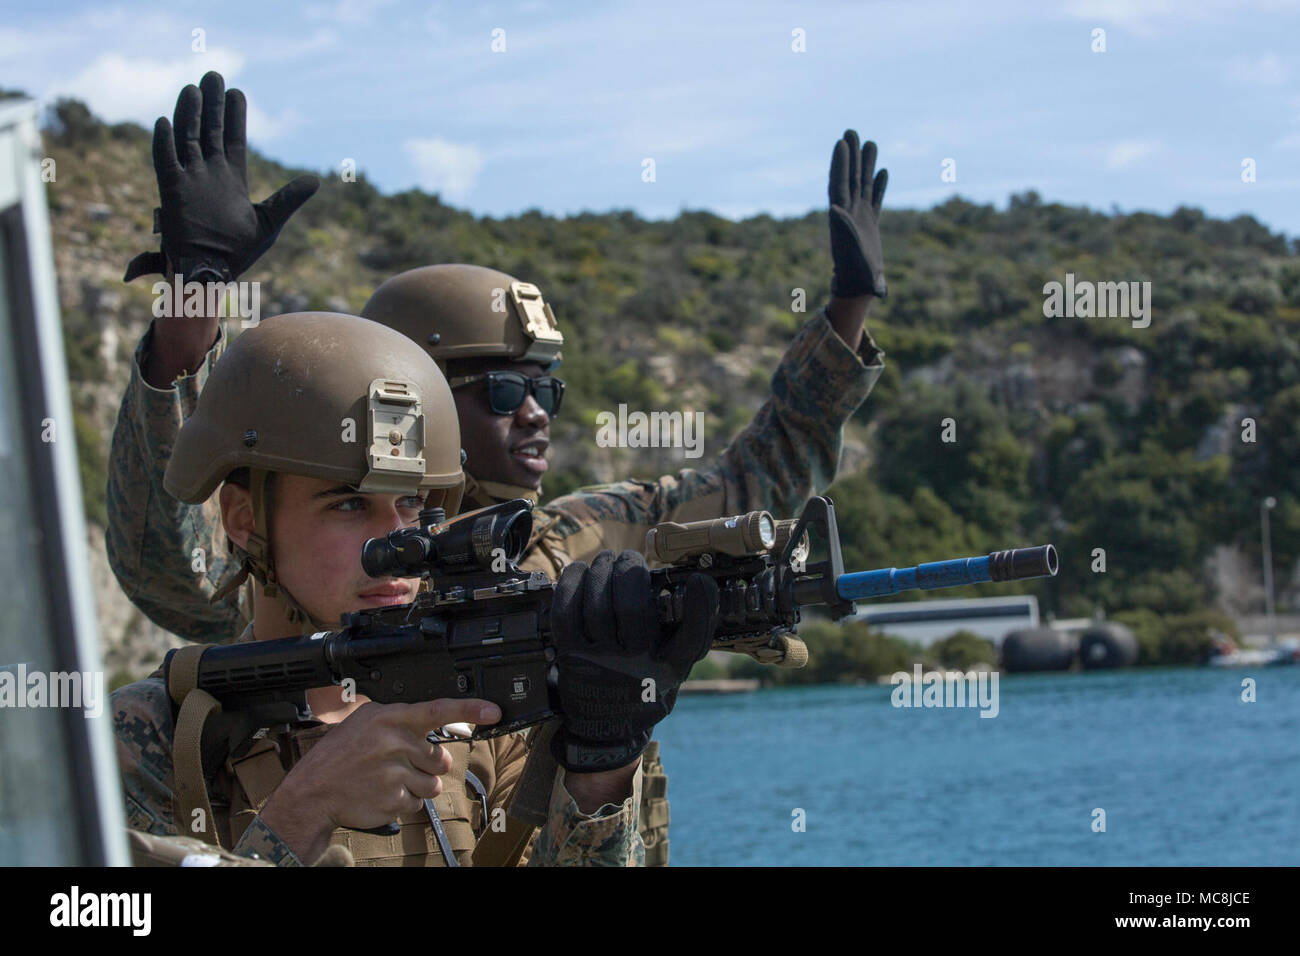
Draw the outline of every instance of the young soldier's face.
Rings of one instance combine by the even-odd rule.
[[[531,393],[513,414],[497,415],[491,410],[486,381],[453,390],[460,424],[462,446],[466,453],[465,470],[479,480],[507,483],[537,490],[548,467],[546,456],[549,448],[549,417]],[[471,361],[457,362],[452,377],[501,370],[517,371],[530,378],[547,373],[541,364],[495,361],[475,362]]]
[[[270,519],[271,550],[278,579],[293,597],[320,622],[337,623],[344,612],[407,603],[415,599],[419,579],[371,578],[362,570],[360,558],[365,541],[417,523],[422,497],[385,494],[361,494],[339,482],[279,473],[275,474]],[[223,509],[229,535],[238,545],[247,542],[247,529],[240,529],[246,519],[251,527],[251,507],[244,516],[239,507]]]

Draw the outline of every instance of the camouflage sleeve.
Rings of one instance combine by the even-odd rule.
[[[168,389],[156,389],[145,382],[140,372],[153,335],[152,325],[137,347],[112,439],[107,490],[108,526],[105,545],[110,565],[125,594],[152,622],[171,632],[194,641],[217,642],[239,631],[248,618],[242,590],[213,606],[208,600],[234,567],[226,549],[216,497],[200,505],[187,505],[171,497],[163,488],[163,476],[182,423],[193,411],[204,382],[227,343],[223,328],[201,367],[192,375],[182,376]]]
[[[263,860],[237,856],[227,850],[207,844],[200,840],[181,836],[159,836],[128,828],[126,832],[133,867],[189,867],[193,866],[240,867],[270,866]]]
[[[556,565],[590,557],[603,548],[641,550],[648,527],[665,520],[690,521],[767,508],[779,518],[793,517],[808,497],[826,489],[834,480],[841,454],[843,425],[868,396],[883,369],[883,353],[866,330],[856,353],[838,336],[823,309],[800,330],[773,375],[771,394],[752,419],[723,452],[716,464],[703,470],[685,469],[655,482],[629,481],[585,488],[547,503],[544,510],[558,518],[541,545]]]
[[[632,793],[620,804],[606,804],[590,815],[582,813],[565,786],[565,770],[558,768],[551,797],[547,822],[533,840],[528,866],[597,866],[634,867],[645,866],[645,852],[638,825],[638,808],[641,803],[642,772],[639,764],[633,779]]]
[[[267,826],[260,816],[253,816],[252,821],[235,845],[232,850],[235,855],[269,862],[277,866],[289,866],[300,867],[304,865],[301,859]]]
[[[110,696],[118,761],[122,779],[128,826],[132,829],[158,836],[183,836],[174,821],[172,745],[174,730],[170,702],[164,681],[159,678],[147,678],[119,689]],[[302,862],[258,816],[230,851],[237,856],[270,862],[280,866],[301,866]]]
[[[127,822],[130,828],[157,835],[179,835],[173,822],[171,741],[174,731],[170,706],[164,682],[157,678],[149,678],[125,686],[112,693],[110,700],[118,761],[123,785]]]

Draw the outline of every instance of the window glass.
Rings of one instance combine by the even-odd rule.
[[[59,865],[80,863],[73,795],[72,754],[67,732],[68,712],[56,706],[73,692],[71,674],[62,671],[45,581],[39,569],[63,564],[46,550],[58,543],[57,534],[44,535],[36,502],[35,471],[26,449],[33,435],[40,442],[42,427],[37,396],[23,394],[24,362],[28,372],[36,363],[36,356],[17,354],[18,343],[29,339],[19,333],[13,270],[15,243],[23,241],[8,215],[0,225],[0,589],[0,780],[0,865]],[[47,436],[59,441],[72,440],[71,423]],[[49,676],[62,673],[69,679],[50,686]]]

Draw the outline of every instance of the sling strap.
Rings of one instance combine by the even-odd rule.
[[[537,829],[546,823],[557,764],[551,752],[550,740],[560,725],[557,719],[536,726],[529,734],[529,751],[520,777],[515,786],[506,814],[505,829],[497,830],[489,822],[476,847],[473,857],[474,866],[516,866],[523,857]]]
[[[507,814],[505,828],[499,831],[489,827],[479,839],[473,854],[473,865],[490,867],[501,866],[517,866],[524,853],[528,847],[536,831],[533,825]]]
[[[194,644],[178,648],[174,654],[168,673],[167,686],[170,697],[179,707],[175,731],[173,759],[175,779],[174,825],[183,833],[187,830],[209,845],[221,846],[203,772],[202,751],[202,735],[204,724],[210,715],[221,713],[221,704],[213,697],[196,686],[200,658],[209,646]]]
[[[529,736],[529,750],[523,770],[514,790],[507,814],[535,827],[544,827],[548,817],[550,798],[558,765],[552,753],[550,743],[560,724],[559,719],[553,719],[535,726]]]

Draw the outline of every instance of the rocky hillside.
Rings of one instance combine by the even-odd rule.
[[[1002,211],[954,199],[928,211],[888,210],[883,222],[891,297],[875,306],[868,326],[888,354],[886,375],[848,430],[842,479],[834,491],[848,545],[846,559],[859,566],[905,564],[1042,540],[1056,541],[1064,561],[1061,578],[1035,587],[1047,606],[1063,615],[1143,608],[1162,615],[1213,607],[1239,615],[1261,607],[1257,503],[1274,494],[1273,530],[1280,608],[1300,604],[1300,345],[1300,262],[1295,245],[1246,216],[1223,222],[1186,207],[1169,216],[1107,214],[1052,204],[1027,191]],[[826,299],[830,268],[824,213],[783,220],[763,216],[735,223],[698,211],[655,223],[625,211],[558,219],[532,212],[506,219],[478,218],[419,191],[383,196],[363,178],[346,183],[326,170],[324,185],[247,278],[261,280],[263,315],[311,307],[356,312],[379,281],[401,270],[433,262],[464,261],[497,267],[539,284],[565,330],[566,411],[554,427],[555,459],[547,493],[630,475],[652,476],[690,465],[677,450],[600,448],[595,440],[597,412],[619,408],[703,410],[708,462],[762,401],[771,369],[806,315],[791,308],[801,288],[810,313]],[[169,639],[137,614],[116,588],[103,558],[104,472],[108,441],[134,347],[150,319],[149,281],[121,282],[129,257],[156,244],[150,215],[156,200],[147,131],[131,124],[105,126],[74,101],[52,114],[45,145],[58,170],[48,194],[105,653],[112,672],[135,675],[153,666]],[[1067,276],[1095,282],[1150,281],[1153,318],[1145,329],[1122,317],[1044,317],[1044,286]],[[297,173],[254,155],[249,173],[259,200]],[[1107,571],[1091,569],[1096,547],[1106,550]],[[953,419],[956,441],[944,441],[944,420]]]

